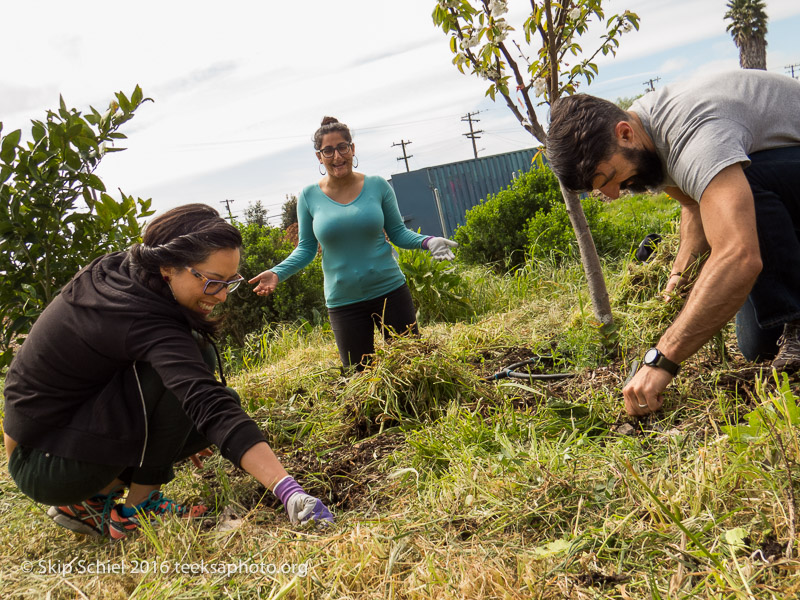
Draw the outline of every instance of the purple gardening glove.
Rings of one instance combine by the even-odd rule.
[[[292,524],[305,524],[313,521],[318,523],[329,524],[334,522],[334,516],[321,500],[307,494],[299,484],[290,476],[285,476],[275,487],[273,492],[281,501]]]
[[[455,257],[451,249],[458,246],[457,242],[445,238],[431,236],[422,241],[422,248],[427,249],[435,260],[453,260]]]

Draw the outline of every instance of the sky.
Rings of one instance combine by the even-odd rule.
[[[96,172],[117,199],[120,192],[152,200],[158,212],[189,202],[203,202],[240,217],[251,202],[262,201],[270,219],[279,219],[286,197],[321,179],[311,140],[324,115],[334,116],[352,128],[360,172],[388,178],[406,169],[400,142],[405,142],[411,170],[473,158],[465,115],[476,112],[479,157],[538,146],[501,100],[495,103],[485,97],[486,81],[460,73],[452,63],[448,37],[433,25],[431,15],[436,0],[302,0],[297,2],[148,0],[126,3],[97,0],[2,0],[0,33],[0,119],[5,133],[20,128],[29,135],[31,119],[43,119],[62,94],[67,105],[87,112],[90,105],[103,112],[118,90],[130,95],[137,83],[152,101],[144,104],[124,127],[126,151],[106,155]],[[683,79],[738,68],[738,51],[725,27],[726,0],[606,0],[606,15],[630,10],[640,15],[640,29],[623,36],[617,56],[598,59],[599,77],[582,91],[612,100],[641,94],[650,79],[656,88]],[[767,70],[788,75],[789,64],[800,78],[800,1],[768,0]],[[508,22],[519,30],[531,3],[509,0]],[[538,114],[546,126],[546,110]]]

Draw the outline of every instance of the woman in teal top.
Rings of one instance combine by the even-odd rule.
[[[308,265],[315,257],[319,245],[322,249],[322,262],[326,303],[343,365],[362,364],[366,356],[374,353],[373,330],[378,325],[385,338],[392,334],[418,333],[415,310],[404,276],[392,254],[392,249],[386,238],[399,247],[408,249],[425,248],[437,259],[452,259],[455,242],[442,238],[418,234],[405,228],[392,187],[382,178],[353,172],[355,147],[348,127],[331,117],[325,117],[313,140],[323,178],[301,192],[297,204],[299,245],[284,261],[250,280],[259,295],[269,295],[278,284]]]

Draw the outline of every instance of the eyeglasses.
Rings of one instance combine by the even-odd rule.
[[[242,276],[237,274],[237,277],[230,281],[224,281],[211,279],[203,275],[191,267],[187,266],[185,267],[193,275],[197,278],[206,281],[202,292],[207,295],[214,295],[227,288],[229,294],[235,291],[244,280]]]
[[[351,143],[342,142],[335,146],[327,146],[323,148],[319,151],[324,157],[328,158],[332,158],[337,151],[341,156],[349,155],[351,151]]]

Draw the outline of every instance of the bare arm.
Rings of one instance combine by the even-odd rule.
[[[8,460],[10,460],[11,455],[16,447],[17,446],[17,442],[11,438],[8,434],[4,432],[4,442],[6,450]]]
[[[660,340],[659,349],[675,362],[680,362],[693,354],[734,316],[747,297],[761,269],[761,261],[752,193],[741,166],[737,164],[726,168],[713,179],[702,196],[700,210],[703,228],[711,250],[709,258],[682,312]]]
[[[266,442],[261,442],[254,445],[243,454],[240,460],[240,466],[267,488],[272,491],[277,483],[288,474],[270,447]]]
[[[670,196],[678,201],[681,205],[680,236],[680,245],[664,292],[670,292],[679,287],[685,282],[684,274],[695,261],[711,249],[705,234],[701,216],[700,205],[676,187],[670,187],[665,190]]]
[[[740,308],[750,291],[761,269],[761,259],[756,228],[754,203],[751,190],[739,164],[728,167],[715,176],[703,194],[699,207],[702,227],[711,251],[709,258],[689,297],[685,306],[675,321],[659,340],[657,347],[667,358],[679,363],[693,354],[721,328]],[[642,368],[623,390],[626,409],[629,414],[643,415],[658,409],[662,404],[661,394],[673,377],[667,372],[658,368]]]

